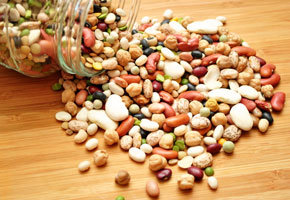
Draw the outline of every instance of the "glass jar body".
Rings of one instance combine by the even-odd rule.
[[[117,8],[135,4],[134,0],[125,2],[117,0],[116,1],[108,0],[104,1],[96,0],[54,0],[50,1],[44,0],[10,0],[0,4],[0,64],[10,69],[13,69],[28,76],[35,77],[41,77],[49,75],[60,69],[72,74],[77,74],[81,76],[91,76],[102,73],[103,69],[97,70],[83,60],[92,54],[98,64],[107,58],[101,50],[97,57],[96,51],[108,46],[113,48],[117,51],[119,47],[119,30],[126,26],[127,21],[122,19],[111,24],[107,24],[106,29],[101,31],[103,38],[97,38],[95,30],[99,31],[99,23],[104,23],[106,17],[108,13],[115,12]],[[85,37],[84,32],[88,32],[88,28],[93,36],[89,37],[99,43],[101,42],[103,46],[97,49],[93,47],[88,49],[84,44]],[[115,41],[112,45],[106,42],[106,37],[110,37],[114,32]]]

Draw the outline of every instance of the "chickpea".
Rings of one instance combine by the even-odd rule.
[[[274,90],[273,86],[269,84],[269,85],[262,86],[261,89],[262,94],[267,98],[271,98],[273,95]]]
[[[217,113],[213,116],[211,120],[214,126],[222,125],[226,125],[227,122],[227,118],[224,113],[219,112]]]
[[[219,103],[219,107],[218,111],[225,114],[225,115],[229,113],[230,109],[230,106],[229,105],[225,103],[221,103],[220,105]]]
[[[127,185],[130,181],[130,174],[125,170],[121,170],[116,174],[115,178],[115,182],[120,185]]]
[[[75,116],[77,113],[78,108],[76,104],[74,102],[70,101],[66,103],[65,106],[65,111],[69,112],[72,116]]]
[[[193,176],[189,174],[184,174],[180,176],[177,181],[179,189],[183,190],[192,189],[194,185],[194,178],[195,180],[194,176]]]
[[[207,40],[200,40],[199,43],[199,47],[197,48],[201,51],[204,51],[209,45],[209,44]]]
[[[166,167],[167,163],[166,157],[165,159],[163,156],[156,154],[152,155],[149,159],[149,166],[150,170],[155,171],[157,171]]]
[[[190,112],[194,115],[195,115],[199,113],[201,108],[203,107],[202,103],[196,100],[194,100],[189,104]]]
[[[134,103],[133,102],[129,96],[122,96],[121,99],[122,97],[122,102],[124,102],[126,107],[129,108],[130,105]]]
[[[118,142],[119,140],[119,136],[117,132],[118,131],[108,129],[108,130],[105,131],[104,136],[104,140],[107,145],[112,145]]]
[[[166,134],[162,136],[159,142],[159,146],[165,149],[172,149],[174,141],[174,139],[172,135],[170,134]]]
[[[186,133],[184,137],[185,137],[185,142],[187,146],[195,146],[200,144],[202,140],[202,137],[199,132],[195,131],[190,131]]]
[[[96,165],[97,166],[102,166],[106,164],[107,162],[107,160],[109,156],[106,150],[98,150],[94,153],[93,158],[94,156],[94,162]]]

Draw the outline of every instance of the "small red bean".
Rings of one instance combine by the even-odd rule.
[[[194,166],[192,166],[188,168],[187,171],[187,172],[195,177],[195,181],[196,179],[197,181],[202,180],[204,175],[203,171],[199,168]]]
[[[132,75],[124,74],[119,77],[123,78],[128,84],[135,83],[139,83],[141,79],[140,76],[136,75]]]
[[[270,112],[272,111],[272,107],[270,103],[263,101],[259,100],[255,100],[255,102],[258,108],[260,108],[260,109],[265,111]]]
[[[251,112],[256,108],[256,103],[254,101],[244,98],[242,98],[241,101],[241,103],[245,105],[250,113]]]
[[[203,66],[198,66],[200,67],[195,67],[192,72],[193,74],[194,75],[198,77],[200,77],[204,76],[207,72],[207,68]]]
[[[102,90],[95,86],[89,86],[88,89],[89,93],[92,94],[97,91],[100,92],[104,92]]]
[[[84,103],[88,95],[88,92],[85,90],[80,90],[76,96],[76,101],[75,99],[76,104],[80,106],[81,105]]]
[[[172,174],[172,170],[168,168],[165,168],[160,170],[156,173],[156,177],[160,180],[164,180],[163,181],[170,179],[170,178]]]
[[[267,65],[263,65],[260,70],[260,73],[261,77],[266,78],[271,77],[271,74],[272,76],[274,69],[275,71],[276,66],[272,64],[265,64]]]
[[[153,81],[152,84],[154,93],[155,92],[160,92],[162,89],[162,84],[161,83],[157,81]]]
[[[168,104],[164,102],[159,103],[163,105],[164,105],[165,108],[164,113],[164,114],[166,118],[174,116],[176,116],[175,110]]]
[[[210,154],[215,154],[219,153],[222,147],[219,143],[214,143],[216,144],[211,144],[208,146],[207,147],[207,152],[212,153]]]
[[[82,34],[84,41],[85,46],[88,47],[93,47],[95,44],[95,36],[93,32],[88,28],[85,27],[83,30]]]
[[[208,56],[207,56],[202,59],[202,61],[201,65],[203,66],[207,66],[211,64],[216,63],[217,59],[223,54],[213,54]]]
[[[276,92],[275,94],[274,92],[273,98],[272,96],[271,103],[272,107],[274,110],[280,112],[278,111],[282,111],[282,109],[283,109],[286,97],[286,94],[283,92]]]
[[[256,55],[256,51],[253,49],[249,47],[242,46],[239,46],[232,48],[232,51],[236,51],[237,52],[239,56],[248,56],[246,57],[254,56]]]

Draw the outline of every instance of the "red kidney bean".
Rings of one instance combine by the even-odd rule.
[[[143,31],[149,27],[153,26],[151,25],[153,24],[144,24],[140,26],[139,27],[139,31]]]
[[[120,137],[126,135],[133,126],[134,125],[134,121],[135,121],[133,117],[130,114],[129,117],[122,122],[116,130],[118,133]]]
[[[260,61],[260,66],[262,66],[266,64],[266,61],[262,58],[258,56],[255,57]]]
[[[176,116],[175,110],[168,104],[164,102],[160,102],[160,104],[164,105],[165,107],[164,113],[162,114],[164,114],[166,118],[174,116]]]
[[[157,81],[153,81],[152,84],[154,93],[155,92],[160,92],[162,89],[162,84],[161,83]]]
[[[201,66],[193,68],[192,74],[198,77],[200,77],[204,76],[207,72],[207,68],[203,66]]]
[[[212,34],[214,35],[210,35],[211,39],[215,42],[218,42],[219,40],[219,35],[217,34]]]
[[[210,124],[207,128],[201,129],[194,129],[194,131],[198,131],[201,135],[207,134],[206,133],[211,130],[212,125]]]
[[[151,74],[155,72],[156,70],[156,66],[158,63],[160,58],[160,54],[157,52],[155,53],[153,53],[149,55],[147,60],[146,67],[147,70],[149,74]]]
[[[194,100],[202,101],[205,98],[203,94],[198,91],[185,91],[187,92],[182,92],[179,96],[179,98],[184,98],[191,101]]]
[[[164,72],[162,71],[156,71],[152,74],[149,74],[148,77],[148,79],[152,81],[155,80],[156,80],[156,76],[159,74],[163,76],[164,74]]]
[[[194,176],[195,178],[195,180],[199,181],[203,179],[204,174],[202,170],[200,168],[193,166],[189,167],[187,170],[188,174],[190,174]]]
[[[168,132],[172,132],[173,131],[173,127],[168,126],[166,123],[165,124],[164,122],[162,127],[164,131],[168,133]]]
[[[275,71],[276,66],[272,64],[266,64],[262,66],[260,70],[260,73],[261,77],[266,78],[271,77],[271,74],[272,76],[274,69]]]
[[[91,53],[91,49],[87,48],[86,46],[82,44],[81,47],[82,54],[83,53],[87,54]]]
[[[219,153],[222,147],[219,143],[214,143],[216,144],[211,144],[208,146],[207,147],[207,152],[212,153],[210,154],[215,154]]]
[[[166,103],[171,104],[173,103],[174,99],[170,93],[169,95],[169,93],[164,91],[160,91],[159,94],[161,99],[166,102]]]
[[[171,35],[175,36],[178,42],[178,43],[183,42],[187,42],[187,38],[182,36],[179,34],[171,34]]]
[[[83,30],[82,34],[84,41],[85,46],[88,47],[93,47],[95,44],[95,37],[94,33],[88,28],[86,26]]]
[[[191,39],[187,42],[180,42],[177,44],[177,48],[181,51],[192,51],[198,48],[199,40],[196,38],[192,38],[194,39]]]
[[[103,31],[103,32],[107,30],[107,24],[103,22],[101,22],[97,24],[97,28]]]
[[[188,124],[190,119],[188,115],[184,113],[176,116],[170,117],[165,120],[165,123],[169,126],[174,128],[179,126],[181,125]]]
[[[84,103],[88,95],[88,92],[85,90],[81,90],[77,93],[76,97],[76,101],[75,99],[76,104],[80,106],[81,105]]]
[[[254,56],[256,55],[256,51],[253,49],[249,47],[242,46],[239,46],[232,48],[232,51],[236,51],[237,52],[239,56],[248,56],[246,57]]]
[[[167,150],[160,147],[155,147],[152,152],[153,154],[157,154],[162,156],[166,158],[167,159],[174,159],[178,157],[178,152],[173,150]]]
[[[119,77],[123,78],[128,84],[135,83],[139,83],[141,79],[140,76],[136,75],[132,75],[124,74]]]
[[[241,103],[245,105],[250,113],[251,112],[256,108],[256,103],[254,101],[244,98],[242,98],[241,101]]]
[[[102,90],[95,86],[89,86],[88,89],[89,93],[92,94],[97,91],[100,92],[104,92]]]
[[[270,84],[274,87],[275,86],[279,84],[280,80],[280,75],[278,74],[272,74],[272,76],[268,78],[262,79],[261,80],[261,84],[262,86]]]
[[[202,59],[202,61],[201,65],[203,66],[207,66],[211,64],[216,63],[216,62],[219,57],[220,56],[223,54],[213,54],[208,56],[207,56]]]
[[[226,114],[227,120],[227,121],[230,125],[234,125],[234,123],[231,118],[230,114],[228,114],[227,116]]]
[[[271,103],[273,110],[277,111],[279,111],[277,112],[282,111],[282,109],[283,109],[286,97],[286,94],[283,92],[278,92],[274,93],[274,94],[271,99]]]
[[[168,168],[165,168],[160,170],[156,173],[156,177],[160,180],[164,181],[170,179],[170,178],[172,175],[172,170]]]
[[[255,102],[258,108],[260,108],[260,109],[265,111],[270,112],[272,111],[272,107],[270,103],[263,101],[259,100],[255,100]]]

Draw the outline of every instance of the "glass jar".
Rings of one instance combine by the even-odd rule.
[[[116,20],[111,24],[104,25],[105,18],[111,12],[116,13],[116,8],[123,8],[129,10],[136,6],[139,10],[139,0],[126,1],[124,0],[118,0],[114,1],[110,0],[53,0],[49,1],[45,0],[2,0],[0,4],[0,64],[7,68],[15,70],[25,75],[32,77],[40,77],[47,76],[61,69],[69,73],[90,77],[94,75],[102,73],[103,69],[94,68],[83,60],[92,55],[97,63],[101,63],[102,59],[106,59],[103,52],[93,51],[94,47],[87,48],[84,44],[84,35],[85,29],[90,29],[93,33],[94,39],[102,42],[104,47],[108,46],[119,49],[119,44],[118,37],[122,30],[126,35],[126,17],[115,14]],[[115,37],[113,42],[109,43],[107,40],[110,36],[113,31]],[[97,38],[95,31],[102,29],[102,38]],[[104,23],[100,27],[99,23]]]

